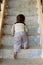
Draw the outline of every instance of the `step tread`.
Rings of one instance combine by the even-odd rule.
[[[17,58],[28,58],[26,59],[31,58],[41,58],[42,53],[42,49],[24,49],[26,50],[22,49],[22,51],[21,49],[17,56]],[[0,49],[1,54],[4,59],[14,59],[13,54],[14,53],[13,49]]]

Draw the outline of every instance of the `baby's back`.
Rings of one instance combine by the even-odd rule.
[[[22,23],[16,23],[15,26],[15,33],[18,32],[19,32],[23,31],[24,33],[24,24]]]

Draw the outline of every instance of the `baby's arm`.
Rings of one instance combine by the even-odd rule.
[[[13,25],[11,30],[12,34],[13,35],[14,35],[15,29],[15,25]]]
[[[27,35],[28,37],[29,33],[29,30],[27,25],[25,23],[25,28],[24,28]]]

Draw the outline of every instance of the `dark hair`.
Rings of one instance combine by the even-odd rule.
[[[23,14],[19,14],[18,16],[17,14],[17,22],[15,23],[21,23],[26,24],[24,23],[25,21],[25,16]]]

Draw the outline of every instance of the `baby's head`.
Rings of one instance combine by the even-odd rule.
[[[24,23],[25,21],[25,16],[22,14],[18,14],[20,15],[17,15],[16,19],[16,23]]]

